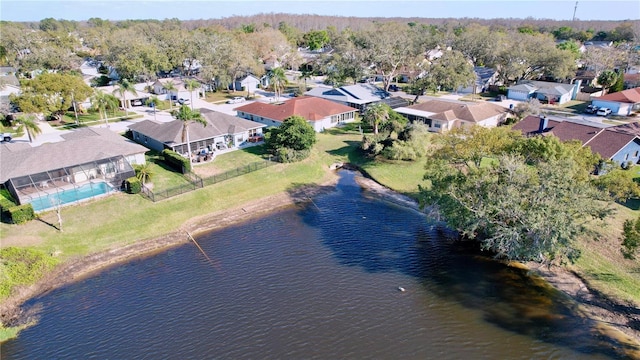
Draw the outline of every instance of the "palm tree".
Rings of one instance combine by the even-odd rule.
[[[42,130],[38,125],[36,117],[33,115],[21,115],[16,118],[16,122],[20,124],[17,132],[20,133],[25,130],[28,136],[30,144],[34,138],[35,139],[36,135],[41,134]]]
[[[300,79],[303,79],[305,88],[306,89],[307,84],[307,80],[313,77],[313,71],[306,67],[301,71]]]
[[[170,111],[172,111],[172,106],[173,102],[171,97],[172,95],[170,94],[174,91],[177,91],[177,88],[173,81],[167,81],[163,86],[163,88],[169,92],[170,98],[169,96],[170,106]]]
[[[154,95],[155,96],[151,96],[147,101],[147,105],[151,105],[153,108],[154,120],[158,120],[156,118],[156,108],[158,104],[160,101],[158,97]]]
[[[389,110],[386,104],[379,103],[368,106],[364,114],[364,120],[371,124],[373,127],[374,134],[378,134],[380,124],[389,119]]]
[[[278,100],[285,85],[288,83],[284,69],[280,67],[271,70],[268,76],[271,83],[274,89],[276,97],[276,100]]]
[[[193,91],[201,86],[201,84],[196,80],[192,79],[188,79],[184,81],[185,87],[190,93],[191,95],[191,108],[193,111]]]
[[[118,99],[111,95],[103,92],[99,90],[95,90],[91,100],[92,105],[93,109],[98,111],[101,120],[104,120],[107,127],[109,126],[108,121],[108,117],[106,112],[107,108],[112,108],[116,107],[118,103]]]
[[[143,164],[134,165],[134,169],[136,174],[136,178],[141,181],[143,185],[148,181],[150,181],[154,174],[151,163],[146,162]]]
[[[114,94],[118,94],[122,97],[123,101],[123,105],[125,110],[125,116],[129,116],[128,115],[127,107],[128,109],[127,102],[126,93],[129,92],[137,96],[137,92],[133,84],[131,83],[126,79],[121,79],[116,86],[116,88],[113,92]]]
[[[183,121],[182,138],[182,143],[187,142],[188,158],[191,159],[191,149],[188,130],[188,125],[193,122],[199,123],[206,127],[207,123],[203,116],[199,111],[195,111],[189,108],[188,106],[182,105],[179,110],[174,112],[173,115],[177,120]]]

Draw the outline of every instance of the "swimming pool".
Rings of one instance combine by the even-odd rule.
[[[58,205],[58,204],[63,205],[79,201],[100,195],[109,193],[113,189],[110,185],[104,182],[93,182],[91,183],[87,183],[75,188],[71,188],[50,193],[39,197],[30,202],[35,212],[38,212],[52,208]]]

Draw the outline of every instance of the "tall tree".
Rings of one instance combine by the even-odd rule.
[[[184,81],[185,87],[190,93],[191,101],[191,107],[192,111],[194,106],[193,101],[193,92],[201,87],[201,85],[197,80],[193,79],[187,79],[185,80]]]
[[[16,118],[16,122],[20,125],[18,131],[19,133],[24,129],[28,136],[30,144],[37,135],[42,133],[42,131],[38,124],[36,117],[33,115],[21,115]]]
[[[278,67],[271,70],[268,75],[270,83],[274,90],[276,97],[277,101],[281,95],[284,88],[288,82],[284,69],[282,67]]]
[[[422,189],[423,202],[437,209],[451,227],[459,231],[464,238],[478,241],[483,249],[491,251],[496,257],[510,260],[563,263],[567,260],[572,261],[580,255],[574,244],[577,238],[588,232],[585,225],[593,220],[602,220],[612,213],[605,202],[597,201],[607,198],[587,181],[575,176],[576,166],[570,159],[540,163],[532,167],[519,156],[498,156],[497,161],[484,167],[471,167],[464,170],[448,166],[445,162],[429,161],[425,178],[430,185]]]
[[[169,92],[170,96],[169,101],[170,107],[170,111],[172,111],[172,108],[173,102],[171,93],[178,90],[174,82],[172,81],[166,81],[168,82],[164,83],[163,88],[164,89]]]
[[[187,147],[189,159],[191,159],[192,154],[190,141],[189,136],[188,128],[191,123],[198,123],[206,127],[208,122],[206,120],[199,111],[194,111],[187,106],[183,105],[178,110],[174,112],[173,116],[178,120],[183,121],[182,134],[182,141],[187,143]]]
[[[464,56],[461,52],[454,50],[450,51],[445,51],[443,55],[430,66],[427,76],[432,77],[436,85],[441,88],[455,91],[460,87],[464,87],[468,86],[474,82],[476,78],[473,66]]]
[[[409,35],[410,27],[405,27],[390,23],[377,23],[373,29],[355,34],[354,39],[355,45],[366,52],[366,58],[367,62],[383,79],[384,90],[387,90],[391,82],[398,74],[400,69],[418,62],[417,57],[419,53],[421,56],[425,49],[416,49],[415,43]]]
[[[614,85],[618,78],[618,74],[615,71],[611,70],[605,70],[600,73],[597,78],[597,82],[603,87],[603,92],[606,93],[609,88]]]
[[[46,116],[51,116],[59,119],[72,105],[74,100],[83,101],[92,95],[93,90],[83,81],[82,77],[76,75],[59,73],[43,73],[32,79],[26,79],[21,81],[21,87],[22,91],[20,95],[11,95],[9,100],[20,108],[22,112],[35,114],[42,113]]]
[[[390,108],[388,105],[381,103],[377,103],[368,106],[364,114],[364,121],[370,124],[373,128],[374,134],[378,134],[380,126],[384,124],[388,120],[390,116]]]
[[[116,84],[116,88],[114,89],[113,94],[119,94],[121,98],[125,112],[125,116],[128,116],[128,112],[127,93],[131,93],[137,97],[137,92],[133,84],[126,79],[122,79]]]
[[[113,108],[117,107],[119,102],[117,98],[112,95],[96,89],[91,99],[92,107],[98,111],[101,120],[104,120],[107,127],[109,126],[108,121],[108,117],[106,111],[109,108]]]

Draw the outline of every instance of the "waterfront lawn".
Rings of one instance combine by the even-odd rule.
[[[121,193],[77,205],[62,208],[63,232],[57,231],[54,226],[59,222],[54,211],[46,212],[40,215],[41,221],[34,221],[21,225],[0,224],[0,231],[4,239],[15,241],[29,240],[24,244],[51,254],[59,254],[60,260],[64,261],[143,240],[156,238],[181,228],[188,222],[210,213],[235,208],[250,201],[289,191],[293,188],[305,184],[322,184],[334,175],[328,170],[330,164],[337,158],[347,162],[347,154],[339,157],[330,153],[334,146],[343,146],[345,141],[356,142],[360,136],[344,135],[339,140],[329,135],[319,133],[319,144],[315,147],[321,151],[313,151],[309,159],[298,163],[276,165],[158,202],[154,203],[140,196]],[[153,181],[161,181],[157,178]]]
[[[581,256],[574,265],[575,270],[593,287],[606,295],[634,303],[636,306],[640,306],[640,264],[637,259],[633,260],[623,258],[621,251],[622,227],[625,219],[636,219],[640,212],[616,203],[615,208],[616,212],[615,216],[609,219],[605,227],[598,226],[593,229],[597,235],[590,239],[582,240],[580,244]]]

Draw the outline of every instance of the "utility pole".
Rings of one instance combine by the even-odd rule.
[[[577,0],[575,4],[574,11],[572,21],[575,21],[576,19],[576,13],[578,5],[578,1]]]

